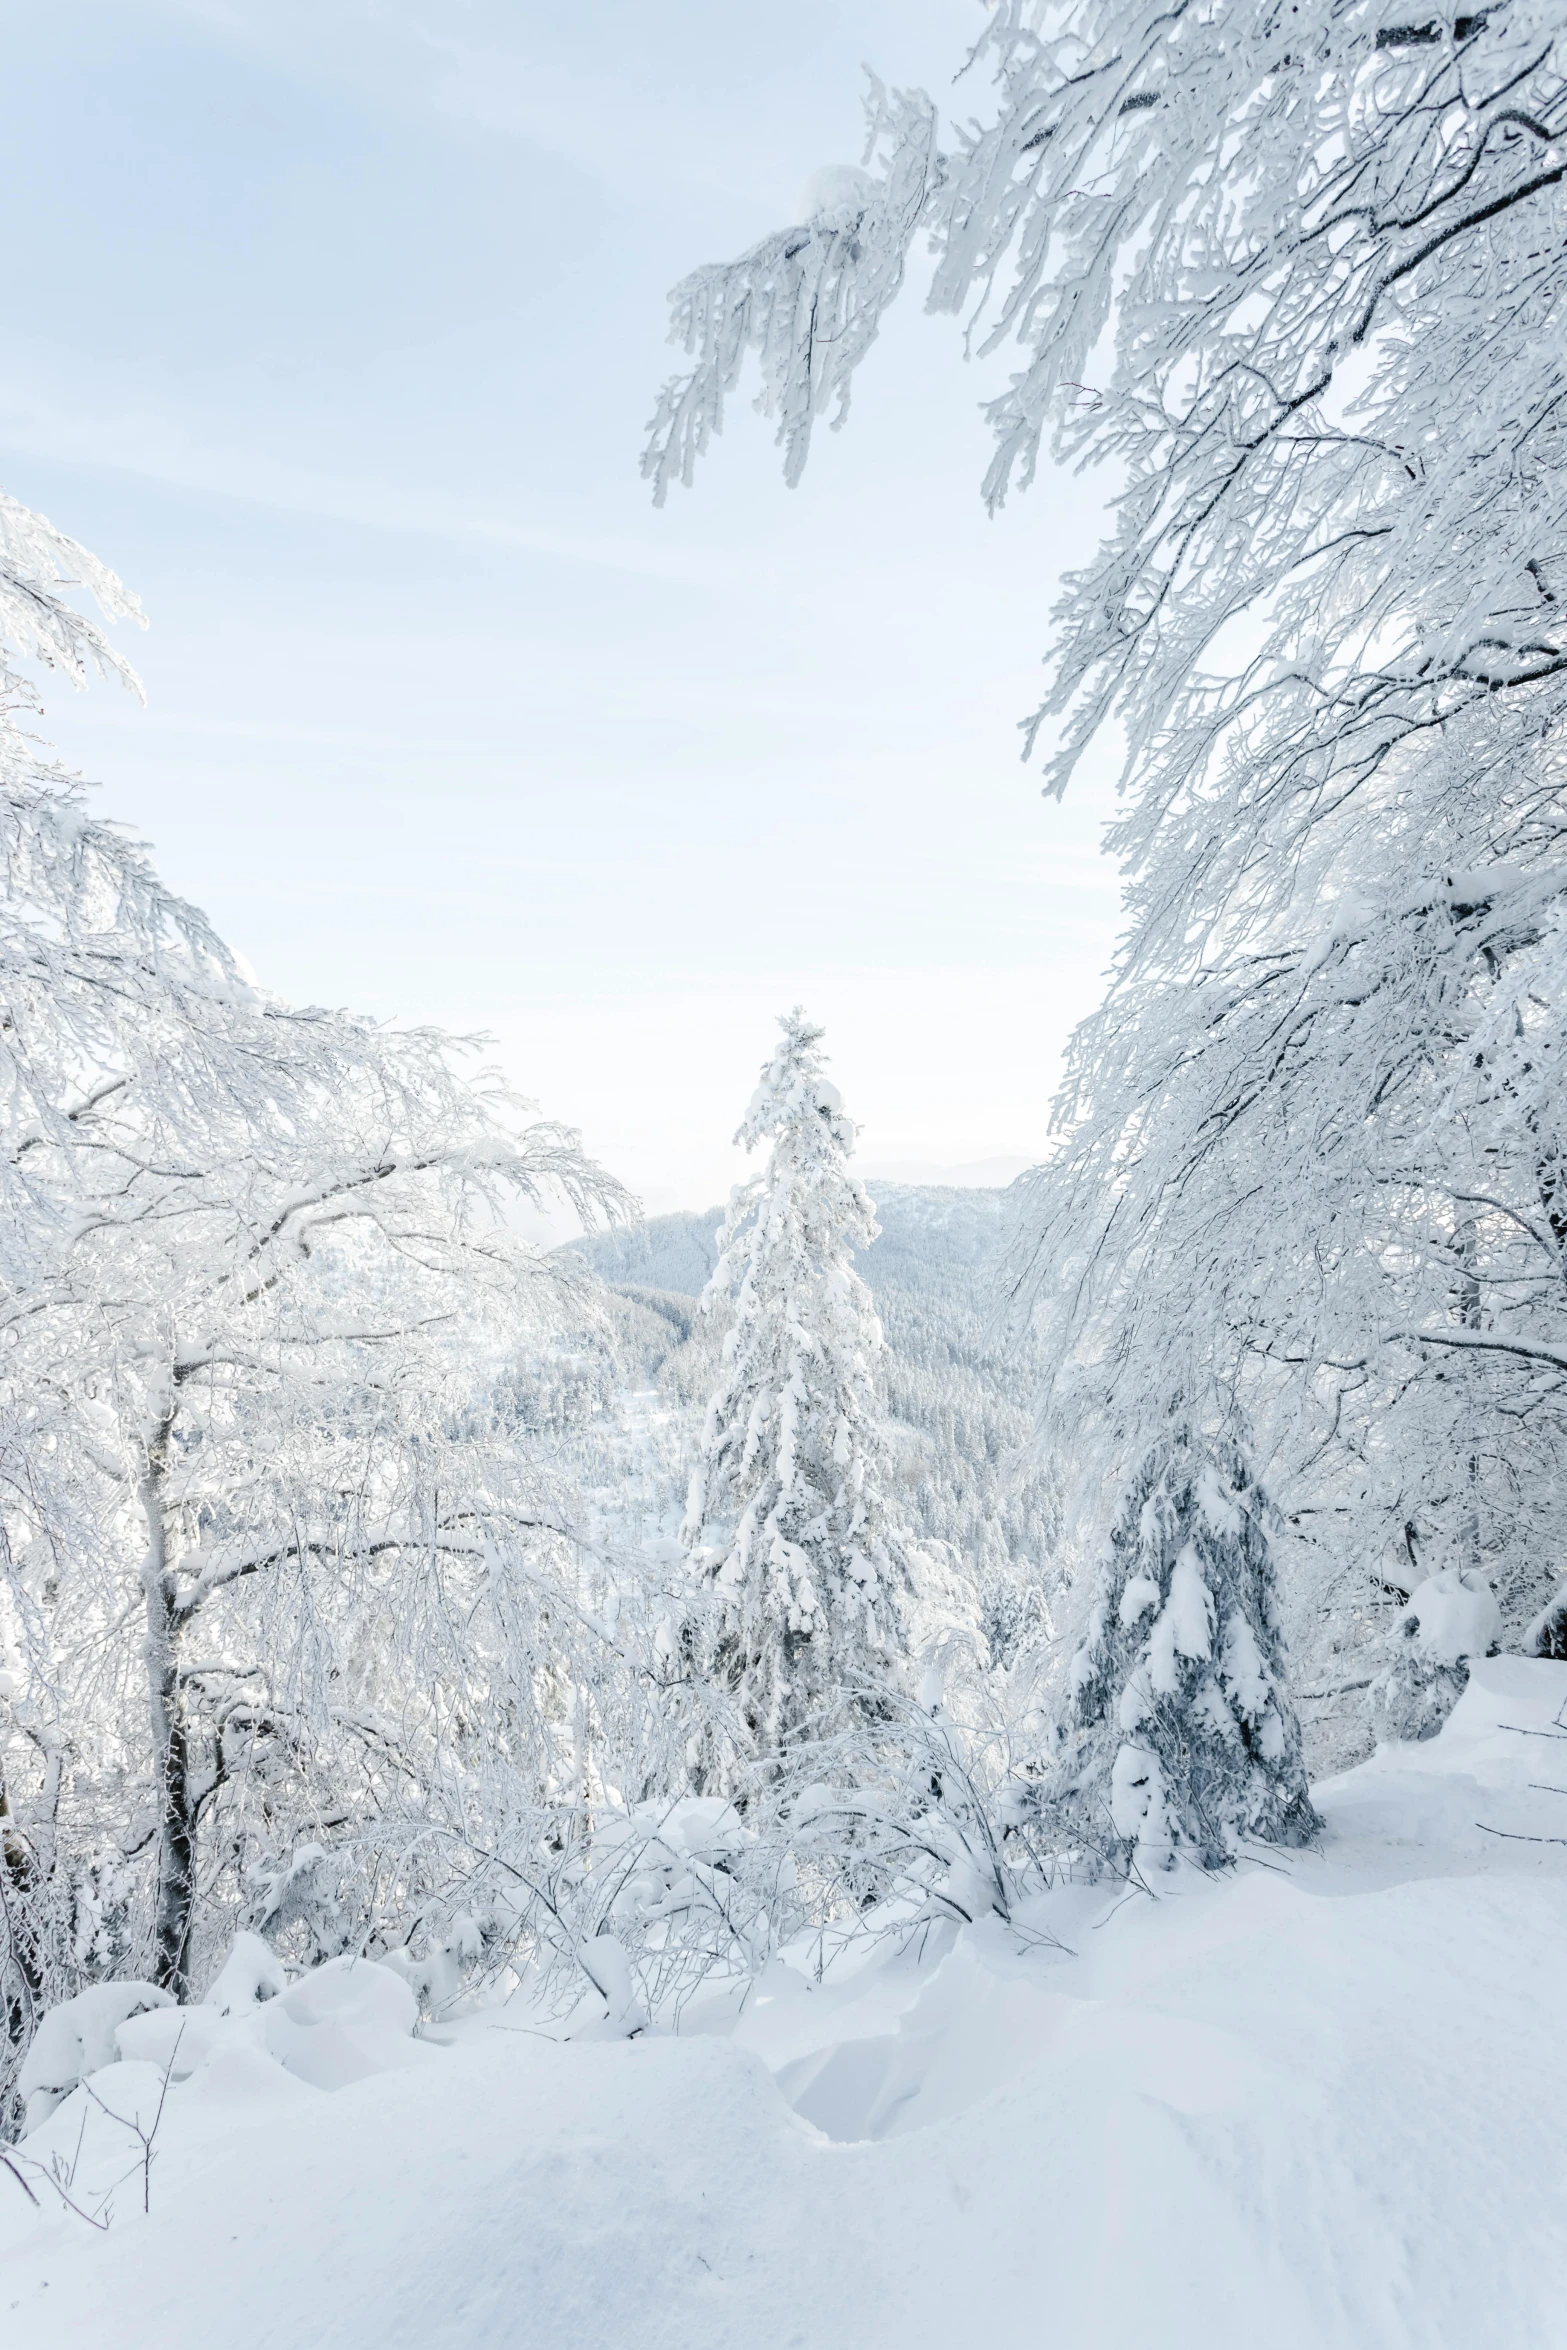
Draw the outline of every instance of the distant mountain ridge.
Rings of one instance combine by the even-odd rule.
[[[996,1300],[1015,1206],[1011,1189],[887,1184],[871,1188],[881,1235],[869,1248],[856,1252],[857,1267],[880,1301],[883,1288],[968,1292],[969,1309],[987,1319]],[[724,1210],[715,1207],[702,1211],[680,1211],[656,1217],[638,1228],[585,1235],[564,1245],[616,1288],[649,1289],[693,1298],[699,1296],[715,1266]]]

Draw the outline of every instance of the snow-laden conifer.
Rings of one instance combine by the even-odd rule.
[[[771,1145],[766,1171],[734,1192],[705,1308],[731,1311],[719,1382],[710,1402],[682,1534],[704,1597],[700,1639],[708,1671],[730,1693],[749,1739],[762,1754],[775,1754],[803,1734],[826,1736],[864,1717],[866,1682],[895,1674],[903,1643],[903,1602],[911,1580],[907,1544],[886,1498],[886,1437],[879,1385],[884,1338],[868,1291],[854,1269],[852,1252],[877,1234],[871,1202],[848,1163],[856,1132],[822,1066],[821,1032],[798,1008],[780,1021],[784,1036],[763,1074],[737,1138],[749,1149]]]
[[[1308,1793],[1299,1725],[1285,1692],[1266,1500],[1237,1452],[1176,1432],[1155,1448],[1128,1489],[1111,1534],[1103,1587],[1071,1669],[1073,1722],[1068,1808],[1090,1846],[1120,1865],[1169,1865],[1182,1853],[1209,1867],[1222,1864],[1242,1839],[1300,1845],[1318,1826]]]

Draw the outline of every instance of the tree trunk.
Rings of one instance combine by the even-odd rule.
[[[191,1998],[190,1949],[194,1904],[197,1824],[189,1768],[189,1740],[179,1668],[180,1645],[183,1632],[164,1505],[171,1412],[164,1418],[147,1450],[141,1498],[149,1538],[143,1572],[146,1607],[146,1660],[155,1775],[160,1797],[157,1892],[154,1922],[152,1980],[183,2004]]]
[[[1474,1218],[1466,1218],[1455,1229],[1454,1248],[1461,1269],[1457,1302],[1459,1323],[1465,1330],[1478,1332],[1482,1324],[1482,1300],[1478,1269],[1478,1232]],[[1480,1461],[1477,1449],[1471,1446],[1467,1460],[1467,1485],[1462,1532],[1465,1571],[1478,1575],[1483,1572],[1480,1494]]]
[[[39,1873],[32,1845],[15,1820],[4,1780],[0,1777],[0,1924],[4,1929],[4,1947],[0,1949],[0,1994],[4,1998],[6,2039],[14,2047],[26,2042],[42,2011],[44,1983],[43,1951],[35,1910]]]

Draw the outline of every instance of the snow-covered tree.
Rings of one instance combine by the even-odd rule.
[[[912,1577],[908,1545],[887,1500],[881,1328],[851,1253],[876,1235],[872,1204],[848,1164],[855,1130],[823,1068],[820,1031],[797,1009],[781,1020],[782,1041],[764,1071],[737,1138],[748,1149],[770,1146],[766,1172],[735,1189],[704,1307],[729,1313],[719,1385],[711,1398],[682,1533],[702,1595],[695,1632],[706,1669],[732,1696],[743,1733],[755,1751],[770,1757],[804,1736],[823,1739],[866,1715],[871,1683],[896,1680],[903,1651],[903,1612]]]
[[[1063,1148],[1037,1185],[1030,1289],[1054,1330],[1060,1360],[1050,1399],[1057,1429],[1085,1450],[1137,1444],[1142,1395],[1183,1391],[1220,1421],[1238,1395],[1267,1452],[1269,1477],[1285,1514],[1293,1644],[1317,1680],[1357,1593],[1381,1607],[1438,1569],[1490,1576],[1516,1636],[1550,1588],[1567,1398],[1567,1298],[1554,1171],[1559,1156],[1564,934],[1559,886],[1548,873],[1399,870],[1396,835],[1359,893],[1306,945],[1215,961],[1184,986],[1154,983],[1121,990],[1074,1048]]]
[[[927,100],[872,90],[870,168],[796,229],[677,289],[674,325],[695,366],[663,399],[647,464],[657,487],[691,471],[751,350],[795,472],[812,415],[845,393],[918,235],[933,245],[932,307],[971,311],[971,344],[1021,350],[1021,369],[989,406],[999,441],[986,496],[1030,478],[1041,449],[1109,471],[1115,524],[1101,553],[1062,583],[1039,733],[1056,792],[1107,728],[1124,747],[1124,809],[1110,837],[1128,872],[1130,922],[1106,1006],[1081,1032],[1061,1110],[1067,1143],[1039,1185],[1019,1291],[1047,1301],[1063,1450],[1113,1488],[1147,1446],[1147,1397],[1183,1393],[1206,1425],[1250,1425],[1281,1507],[1308,1618],[1329,1643],[1370,1630],[1406,1526],[1453,1571],[1494,1575],[1515,1632],[1543,1598],[1566,1390],[1559,1115],[1567,465],[1563,465],[1560,212],[1567,115],[1567,36],[1555,0],[1524,0],[1427,19],[1373,0],[1218,1],[1197,11],[1140,0],[999,0],[969,59],[995,90],[989,117],[942,132]]]
[[[83,793],[20,733],[18,658],[41,657],[72,674],[120,665],[60,591],[71,575],[123,610],[116,583],[34,518],[6,505],[0,524],[0,1114],[0,1987],[13,2059],[41,2005],[97,1975],[146,1973],[183,1998],[215,1933],[279,1909],[270,1893],[317,1840],[360,1893],[355,1927],[396,1919],[479,1853],[535,1841],[552,1806],[570,1805],[578,1720],[617,1669],[615,1638],[583,1605],[570,1505],[514,1407],[515,1367],[558,1323],[564,1277],[514,1238],[507,1203],[557,1188],[591,1212],[622,1198],[568,1134],[462,1068],[447,1039],[279,1002],[256,986],[198,912],[171,896],[138,846],[90,815]]]
[[[945,1564],[923,1587],[922,1613],[933,1613],[942,1582],[965,1586],[964,1620],[979,1630],[988,1662],[1004,1666],[1035,1638],[1050,1636],[1049,1594],[1060,1528],[1056,1479],[1032,1448],[1034,1396],[1044,1369],[1036,1349],[1019,1353],[997,1327],[996,1306],[1014,1210],[1012,1196],[1000,1190],[890,1185],[876,1189],[877,1240],[854,1256],[883,1328],[886,1401],[892,1436],[891,1495],[927,1566]],[[658,1427],[644,1430],[643,1443],[681,1443],[693,1404],[701,1414],[715,1382],[718,1335],[711,1319],[691,1312],[716,1263],[723,1211],[656,1217],[640,1228],[604,1231],[571,1244],[661,1341],[625,1375],[637,1389],[656,1384],[663,1398]]]
[[[511,1429],[473,1408],[476,1377],[537,1328],[554,1281],[507,1232],[505,1195],[558,1182],[583,1203],[612,1194],[567,1136],[460,1078],[441,1038],[279,1005],[207,945],[200,963],[143,932],[93,928],[94,905],[62,887],[53,913],[84,973],[60,968],[50,938],[14,933],[8,1075],[29,1113],[12,1121],[12,1163],[28,1193],[30,1264],[12,1278],[5,1319],[7,1401],[32,1407],[31,1445],[46,1447],[50,1505],[36,1520],[13,1488],[14,1605],[42,1684],[64,1685],[87,1711],[100,1771],[136,1775],[145,1755],[155,1796],[152,1978],[182,1995],[189,1983],[198,1885],[255,1843],[345,1817],[341,1777],[390,1795],[429,1786],[465,1745],[498,1739],[531,1787],[542,1785],[533,1684],[541,1663],[534,1550],[561,1518]],[[140,960],[134,1024],[121,1021],[116,967]],[[103,845],[84,818],[73,872],[92,874]],[[50,1049],[70,1013],[91,1058]],[[204,1826],[222,1819],[221,1850],[201,1859]],[[61,1506],[88,1532],[62,1541]]]
[[[83,841],[82,808],[63,772],[45,761],[19,724],[37,698],[20,665],[32,661],[80,686],[91,674],[112,675],[139,694],[137,677],[68,592],[86,588],[106,619],[140,617],[139,607],[112,572],[41,517],[0,493],[0,1059],[0,1101],[7,1144],[0,1151],[0,1311],[10,1325],[51,1237],[49,1208],[35,1197],[30,1147],[43,1114],[69,1121],[85,1099],[68,1078],[59,1101],[38,1101],[30,1081],[31,1025],[41,1021],[43,1053],[60,1057],[62,1075],[92,1066],[91,1041],[75,1031],[79,1014],[91,1030],[114,1018],[133,1030],[140,998],[151,981],[157,952],[93,970],[92,953],[60,918],[60,877],[95,861]],[[0,2093],[45,2003],[72,1985],[62,1971],[56,1824],[71,1746],[56,1696],[30,1689],[24,1645],[33,1626],[24,1605],[17,1623],[17,1529],[49,1528],[48,1547],[56,1557],[90,1553],[94,1531],[59,1467],[58,1399],[47,1390],[7,1377],[0,1406],[0,1618],[0,2008],[5,2024]],[[102,928],[117,930],[116,903],[140,896],[136,861],[116,835],[104,835],[108,855],[92,880]],[[155,948],[168,935],[165,908],[142,901],[144,939]],[[55,980],[69,966],[89,983],[72,1004],[57,1007]]]
[[[1547,234],[1563,172],[1554,146],[1567,124],[1563,31],[1553,0],[1524,0],[1426,23],[1391,18],[1383,0],[1220,1],[1198,12],[1137,0],[999,0],[968,61],[997,91],[992,121],[960,123],[943,151],[929,100],[872,86],[873,173],[822,175],[810,219],[675,289],[673,331],[696,365],[664,398],[646,468],[660,490],[705,448],[750,351],[796,473],[809,416],[844,396],[921,232],[934,246],[933,309],[975,309],[983,349],[1019,342],[1025,369],[990,410],[1000,445],[986,494],[997,501],[1051,435],[1062,456],[1113,463],[1123,474],[1117,537],[1058,607],[1050,714],[1070,719],[1055,785],[1109,715],[1125,722],[1134,805],[1122,843],[1148,879],[1143,932],[1184,940],[1192,911],[1228,905],[1256,867],[1242,813],[1283,822],[1299,841],[1334,812],[1312,759],[1374,772],[1410,733],[1518,687],[1506,710],[1554,708],[1567,683],[1546,559],[1558,492],[1556,249]],[[1214,664],[1216,639],[1247,620],[1247,656],[1238,672]],[[1354,645],[1354,683],[1340,696],[1323,691]],[[1294,756],[1258,759],[1259,728]]]
[[[1167,1866],[1184,1853],[1207,1867],[1222,1865],[1246,1839],[1298,1846],[1315,1832],[1297,1719],[1286,1695],[1266,1499],[1237,1454],[1205,1446],[1182,1430],[1159,1443],[1127,1490],[1111,1534],[1099,1595],[1071,1669],[1072,1730],[1062,1760],[1064,1821],[1115,1865]]]

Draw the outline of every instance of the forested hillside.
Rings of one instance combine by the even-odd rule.
[[[874,1199],[879,1236],[854,1254],[870,1287],[887,1341],[886,1390],[889,1409],[903,1434],[901,1487],[917,1533],[952,1561],[948,1603],[970,1611],[992,1661],[1010,1665],[1020,1643],[1050,1634],[1049,1594],[1063,1573],[1054,1478],[1038,1457],[1032,1406],[1042,1365],[1037,1348],[1008,1343],[1004,1284],[1017,1211],[1016,1195],[992,1190],[878,1185]],[[600,1234],[569,1245],[621,1296],[655,1316],[638,1318],[634,1353],[662,1392],[675,1402],[697,1397],[722,1321],[704,1333],[695,1307],[716,1263],[722,1210],[655,1217],[639,1228]]]

